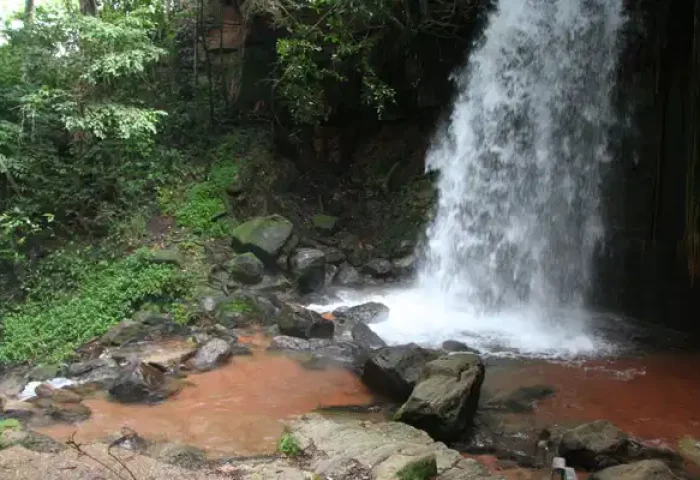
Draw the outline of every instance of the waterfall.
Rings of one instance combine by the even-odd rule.
[[[391,307],[389,320],[372,328],[388,341],[434,343],[454,337],[486,352],[512,352],[540,356],[571,356],[603,353],[610,347],[589,329],[585,298],[592,280],[591,265],[593,250],[604,232],[600,211],[601,169],[610,158],[607,135],[615,120],[611,99],[623,14],[622,0],[499,0],[480,43],[471,53],[468,64],[454,77],[458,91],[449,121],[436,135],[426,160],[426,169],[438,172],[438,203],[433,221],[428,229],[424,260],[414,288],[365,296],[346,291],[345,303],[376,300]]]
[[[439,171],[439,198],[436,216],[428,232],[427,259],[420,276],[421,284],[451,298],[488,312],[516,306],[580,307],[591,280],[590,263],[595,244],[602,234],[599,199],[600,165],[609,160],[606,135],[614,118],[610,100],[617,57],[618,32],[622,23],[621,0],[502,0],[486,31],[482,45],[472,54],[469,64],[456,77],[459,92],[448,127],[439,133],[427,158],[427,169]]]

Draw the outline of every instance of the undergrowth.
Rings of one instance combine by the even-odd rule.
[[[15,311],[8,314],[4,319],[4,331],[0,347],[0,362],[12,363],[33,360],[51,363],[61,361],[70,356],[75,349],[90,339],[106,332],[110,326],[129,316],[143,303],[149,301],[171,301],[184,293],[188,287],[186,278],[178,273],[171,265],[152,264],[145,253],[138,252],[123,259],[111,261],[104,260],[88,265],[82,265],[83,270],[72,273],[76,283],[72,291],[66,290],[49,298],[39,298],[36,294]],[[56,284],[55,289],[59,290],[61,286]],[[46,283],[41,289],[48,288]]]
[[[299,456],[303,452],[294,436],[288,431],[284,431],[279,441],[278,446],[278,451],[282,454],[288,457],[295,457]]]

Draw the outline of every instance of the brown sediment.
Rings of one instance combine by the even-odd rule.
[[[188,376],[187,381],[193,385],[185,388],[170,400],[158,405],[122,405],[100,397],[83,401],[93,412],[91,419],[76,426],[57,425],[41,429],[41,433],[60,439],[67,439],[76,430],[76,440],[86,442],[102,439],[127,425],[146,438],[174,441],[225,454],[249,455],[272,453],[283,429],[282,421],[293,416],[309,412],[320,407],[370,404],[373,400],[371,394],[355,375],[345,369],[331,368],[320,370],[310,370],[283,356],[273,356],[257,349],[253,356],[237,357],[228,365],[214,371]],[[257,337],[249,340],[253,343],[265,343]]]

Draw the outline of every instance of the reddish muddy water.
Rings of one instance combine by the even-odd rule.
[[[211,372],[190,375],[186,382],[192,384],[185,387],[174,397],[158,405],[122,405],[99,397],[83,401],[94,413],[89,420],[76,426],[51,426],[40,431],[59,439],[67,439],[76,430],[76,440],[83,442],[101,439],[120,430],[124,426],[130,427],[146,438],[167,440],[192,445],[222,454],[250,455],[272,453],[283,430],[282,421],[295,415],[307,413],[319,407],[370,404],[374,399],[355,375],[343,369],[308,370],[289,358],[269,355],[261,351],[250,357],[236,357],[230,364]]]
[[[607,418],[621,429],[643,439],[666,442],[673,445],[682,437],[688,435],[700,438],[700,354],[666,354],[633,359],[596,360],[577,365],[550,363],[535,363],[500,373],[493,380],[494,388],[544,384],[554,386],[556,394],[538,403],[535,412],[537,423],[543,426],[570,421],[577,422]]]

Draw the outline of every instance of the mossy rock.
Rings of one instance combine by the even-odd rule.
[[[174,248],[165,249],[152,252],[150,259],[151,263],[160,264],[171,265],[176,267],[181,268],[183,264],[183,259],[181,254],[178,249]]]
[[[315,229],[320,233],[324,234],[329,235],[335,232],[337,228],[338,224],[338,218],[336,217],[322,214],[318,214],[313,217],[313,224]]]
[[[257,217],[242,224],[235,228],[232,233],[232,245],[235,250],[240,253],[252,252],[261,260],[266,264],[274,266],[276,260],[282,249],[292,234],[293,228],[292,222],[278,214],[266,217]]]

